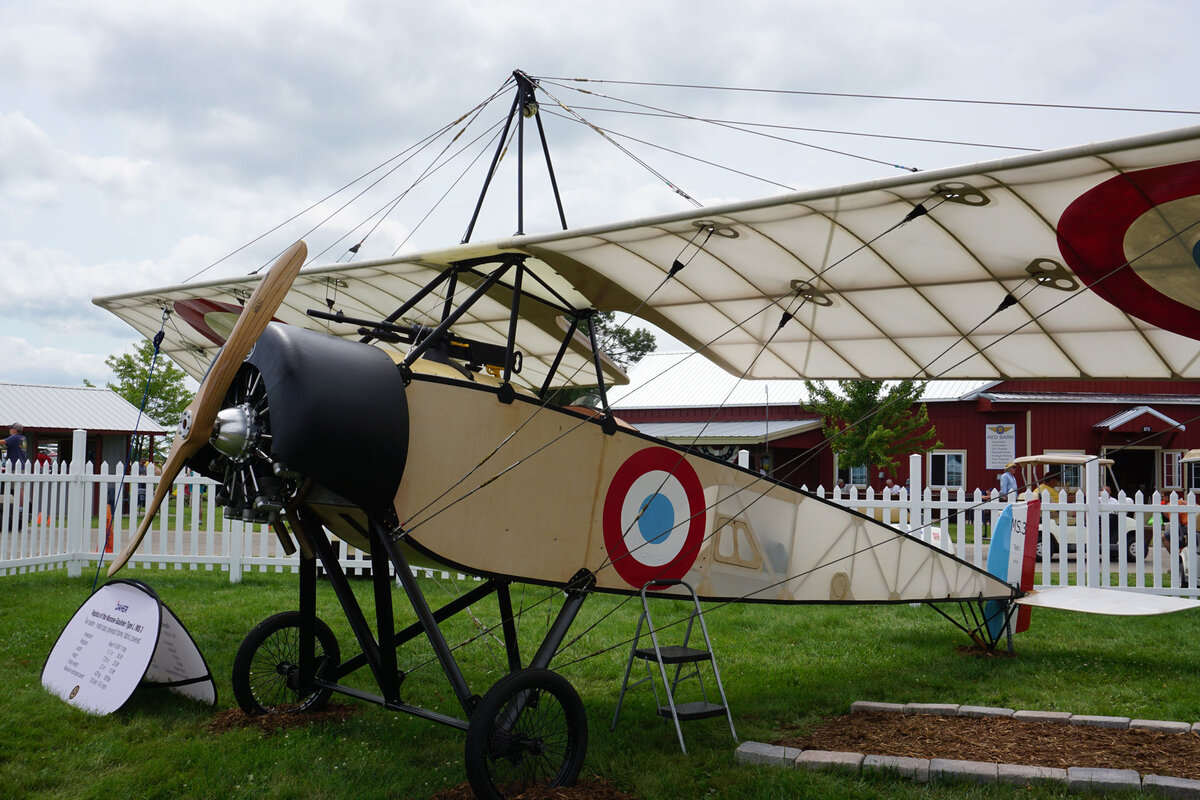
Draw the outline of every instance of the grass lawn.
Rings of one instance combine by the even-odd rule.
[[[463,733],[344,697],[355,713],[346,721],[282,730],[269,736],[250,728],[215,734],[207,729],[215,713],[235,706],[228,676],[240,640],[259,619],[296,606],[295,576],[257,573],[235,586],[220,572],[140,570],[123,574],[147,581],[188,627],[216,677],[219,696],[215,711],[161,690],[139,689],[123,709],[104,718],[85,715],[47,693],[39,684],[42,665],[64,624],[89,594],[92,575],[70,580],[63,571],[0,577],[0,614],[6,622],[0,659],[7,680],[0,684],[0,798],[420,798],[463,781]],[[770,741],[847,710],[852,701],[949,702],[1189,721],[1200,719],[1200,693],[1196,686],[1195,612],[1155,618],[1103,618],[1046,611],[1035,612],[1032,631],[1018,637],[1016,658],[978,657],[958,651],[967,638],[929,609],[904,606],[794,607],[732,605],[714,609],[706,616],[741,740]],[[723,718],[685,724],[689,756],[680,754],[673,729],[655,716],[648,686],[632,690],[615,733],[608,730],[625,662],[640,605],[602,594],[589,599],[572,632],[584,635],[556,658],[555,666],[581,693],[590,721],[590,743],[583,775],[603,775],[618,788],[646,800],[710,798],[891,798],[1060,797],[1062,790],[962,785],[925,786],[888,778],[815,774],[735,764],[733,744]],[[462,715],[427,646],[416,642],[400,649],[405,701]],[[543,587],[514,587],[514,604],[534,607],[520,621],[523,655],[527,660],[561,600]],[[459,651],[471,689],[481,694],[503,673],[504,649],[486,636]],[[318,588],[319,613],[335,629],[344,657],[354,652],[352,637],[330,590]],[[445,626],[452,645],[479,631],[473,617],[461,614]],[[422,580],[432,604],[441,605],[455,588],[451,582]],[[489,601],[471,608],[480,622],[499,621]],[[661,600],[655,619],[668,620],[680,604]],[[401,590],[394,591],[398,618],[411,617]],[[355,582],[361,598],[370,595],[367,581]]]
[[[173,498],[168,503],[164,503],[164,509],[157,515],[154,525],[156,530],[163,525],[163,518],[166,518],[166,529],[173,531],[177,523],[176,505]],[[97,530],[104,529],[107,523],[107,516],[102,513],[91,516],[91,528]],[[207,526],[207,504],[201,504],[199,512],[198,530],[205,530]],[[191,506],[187,506],[184,511],[183,524],[186,530],[190,531],[192,527],[193,512]],[[223,529],[224,518],[219,507],[214,518],[214,530],[220,533]],[[130,522],[131,515],[126,510],[124,522],[125,527],[136,527]],[[139,523],[144,512],[144,507],[137,510],[136,518]]]

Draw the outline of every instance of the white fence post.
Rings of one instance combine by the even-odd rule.
[[[923,496],[922,485],[922,464],[923,458],[921,454],[914,453],[909,455],[909,481],[908,498],[909,508],[908,512],[909,522],[909,530],[918,529],[922,531],[921,537],[924,541],[929,541],[929,536],[924,533],[926,521],[923,516],[921,500]]]
[[[1087,587],[1100,587],[1100,566],[1102,556],[1107,563],[1107,542],[1102,542],[1099,515],[1099,464],[1097,458],[1091,458],[1084,464],[1085,506],[1086,527]]]
[[[240,583],[242,579],[242,563],[246,539],[245,532],[246,524],[239,518],[227,517],[223,520],[227,531],[227,544],[229,548],[228,556],[230,583]]]
[[[76,429],[72,435],[72,458],[68,483],[67,520],[67,564],[68,578],[81,577],[83,561],[86,555],[85,530],[90,529],[90,520],[85,518],[85,492],[91,488],[91,484],[85,481],[86,465],[86,430]]]

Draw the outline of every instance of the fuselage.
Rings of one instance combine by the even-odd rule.
[[[408,463],[394,503],[407,543],[465,571],[565,586],[581,568],[593,573],[599,591],[633,592],[652,579],[683,579],[694,585],[703,598],[785,603],[894,602],[1012,596],[1011,588],[969,564],[914,537],[848,509],[722,461],[682,449],[644,434],[522,395],[503,401],[496,388],[453,378],[416,374],[406,388],[410,422]]]

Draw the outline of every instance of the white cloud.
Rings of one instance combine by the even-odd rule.
[[[0,379],[7,382],[79,386],[86,379],[96,385],[101,386],[111,379],[111,372],[104,363],[105,356],[100,354],[80,352],[74,348],[65,348],[37,345],[22,337],[0,336],[0,346],[5,354],[5,364]]]
[[[0,192],[11,193],[22,201],[43,204],[52,200],[57,193],[45,187],[53,186],[60,176],[59,162],[60,158],[49,137],[32,121],[19,112],[0,112],[0,163],[4,164],[4,169],[0,171]],[[42,187],[31,191],[30,187]]]

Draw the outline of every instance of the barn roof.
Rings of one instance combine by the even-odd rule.
[[[735,444],[754,444],[777,440],[822,428],[822,419],[797,419],[718,422],[686,422],[636,423],[637,431],[674,443],[686,445]]]
[[[741,380],[702,356],[686,351],[671,351],[650,353],[628,370],[629,384],[608,388],[608,398],[612,406],[619,409],[650,408],[695,408],[776,405],[801,405],[808,399],[803,380]],[[921,401],[926,402],[956,400],[975,396],[981,391],[997,384],[995,380],[944,380],[927,382]]]
[[[139,418],[139,410],[110,389],[93,387],[67,387],[30,384],[0,383],[0,424],[20,423],[28,430],[66,430],[83,429],[93,432],[140,433],[166,433],[170,429],[143,415]]]
[[[979,395],[994,402],[1042,403],[1137,404],[1141,405],[1156,404],[1193,405],[1200,404],[1200,395],[1191,394],[1141,393],[1067,392],[998,392],[986,391]],[[1181,386],[1190,386],[1190,383],[1181,383]]]

